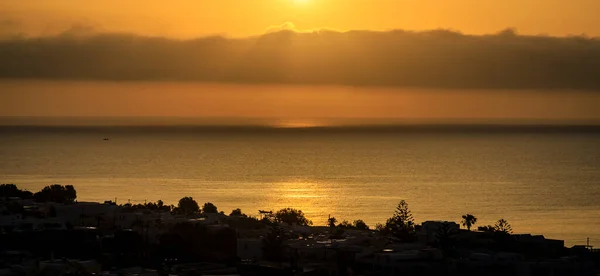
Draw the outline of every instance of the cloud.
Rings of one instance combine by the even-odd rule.
[[[281,32],[286,32],[286,31],[290,32],[299,33],[315,33],[331,31],[334,32],[338,32],[340,31],[334,29],[328,28],[306,29],[298,29],[293,22],[284,22],[283,24],[279,25],[274,25],[269,27],[265,30],[265,34]]]
[[[572,89],[600,90],[600,79],[596,76],[600,69],[600,40],[596,38],[578,37],[524,36],[511,29],[488,35],[469,35],[447,30],[414,31],[396,30],[383,32],[318,30],[308,31],[297,30],[291,22],[266,29],[266,34],[246,38],[204,37],[187,40],[178,40],[161,37],[148,37],[131,34],[97,33],[85,26],[79,26],[55,36],[29,38],[17,37],[0,40],[0,78],[84,80],[168,80],[247,83],[322,84],[366,86],[401,86],[443,88]]]
[[[276,25],[268,27],[265,31],[265,33],[270,33],[284,31],[286,31],[301,32],[297,30],[295,24],[294,24],[291,22],[286,22],[280,25]]]

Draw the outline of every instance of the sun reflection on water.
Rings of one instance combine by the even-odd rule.
[[[317,225],[321,225],[325,223],[319,219],[325,214],[330,213],[335,213],[338,208],[338,201],[334,195],[336,190],[334,184],[326,183],[291,180],[288,182],[283,182],[273,183],[273,193],[266,204],[273,207],[274,211],[287,207],[292,207],[303,211],[309,219],[313,219],[313,223]]]
[[[273,127],[280,128],[305,128],[322,127],[328,125],[323,122],[320,122],[316,120],[307,119],[297,120],[289,119],[283,120],[284,119],[276,121],[272,124]]]

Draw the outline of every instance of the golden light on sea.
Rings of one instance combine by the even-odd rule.
[[[327,125],[325,123],[314,120],[307,119],[301,120],[286,119],[282,119],[282,120],[275,121],[272,125],[273,127],[280,128],[305,128],[322,127]]]
[[[314,225],[324,225],[328,214],[337,214],[340,208],[340,203],[335,196],[338,187],[335,183],[318,182],[307,180],[293,179],[286,181],[271,183],[273,190],[278,196],[269,201],[262,203],[275,211],[287,207],[292,207],[303,211],[308,219],[313,221]]]

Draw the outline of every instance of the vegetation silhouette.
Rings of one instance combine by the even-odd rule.
[[[76,191],[72,185],[68,185],[64,186],[57,184],[46,186],[40,191],[34,194],[33,197],[37,202],[49,202],[64,203],[66,204],[74,202],[77,196]]]
[[[142,204],[136,204],[126,203],[119,206],[121,207],[130,210],[152,211],[167,212],[181,213],[180,209],[172,205],[165,205],[163,201],[159,200],[155,203],[151,202],[147,202]],[[114,205],[115,203],[111,201],[106,201],[105,204],[112,204]]]
[[[0,198],[8,198],[12,197],[25,198],[29,198],[33,197],[33,193],[32,193],[28,191],[21,190],[14,184],[0,184]]]
[[[230,216],[247,217],[247,215],[242,212],[240,208],[238,208],[233,210],[232,210],[230,214],[228,215]]]
[[[290,239],[295,239],[307,233],[300,234],[285,230],[285,224],[310,225],[310,221],[301,210],[285,208],[275,212],[263,211],[265,218],[260,220],[245,214],[238,208],[217,225],[203,225],[204,221],[188,221],[171,224],[162,222],[159,217],[154,220],[143,220],[138,217],[128,230],[113,229],[108,236],[102,226],[109,224],[102,216],[93,214],[84,217],[88,227],[94,224],[99,228],[87,227],[87,228],[68,226],[66,230],[6,231],[0,237],[0,251],[16,249],[29,251],[40,258],[51,256],[70,258],[96,258],[109,267],[130,267],[136,265],[160,266],[165,262],[217,262],[238,263],[237,254],[237,239],[246,234],[241,229],[256,233],[261,233],[260,248],[266,260],[277,262],[289,261],[296,262],[297,252],[287,245]],[[491,225],[477,227],[483,231],[492,233],[475,233],[459,230],[454,223],[433,223],[439,226],[434,233],[435,239],[431,240],[431,232],[426,231],[428,245],[440,248],[442,255],[458,259],[463,257],[464,250],[479,250],[483,248],[487,251],[502,252],[518,252],[535,256],[562,257],[565,249],[554,246],[556,241],[551,241],[547,244],[536,245],[539,241],[518,235],[511,235],[513,229],[506,219],[500,219]],[[414,223],[414,219],[406,201],[402,200],[398,204],[392,217],[388,219],[385,225],[379,223],[376,228],[380,232],[401,242],[415,242],[417,227]],[[342,239],[351,236],[355,230],[370,230],[365,222],[359,219],[350,223],[347,219],[340,222],[333,216],[327,220],[328,231],[324,234],[331,239]],[[159,212],[168,211],[174,214],[182,214],[186,204],[193,205],[194,200],[190,197],[184,197],[177,208],[166,205],[161,201],[133,205],[125,204],[120,206],[126,213],[132,210],[142,210],[147,214],[146,210],[153,210]],[[18,204],[9,209],[24,212],[18,200],[1,200],[0,204],[5,212],[10,204]],[[148,236],[150,226],[155,226],[160,230],[157,234],[157,243],[149,243]],[[51,208],[59,204],[39,204],[48,207],[46,217],[57,210]],[[14,194],[15,188],[11,186],[3,186],[10,194]],[[193,213],[199,214],[197,202],[191,209]],[[471,221],[469,214],[464,214],[463,219]],[[336,254],[345,254],[343,249],[336,250]]]
[[[436,231],[435,236],[436,238],[435,245],[443,251],[447,255],[452,255],[455,246],[456,240],[456,236],[458,232],[452,225],[451,223],[442,223]]]
[[[416,233],[414,219],[411,212],[408,207],[408,203],[404,200],[401,200],[397,206],[395,212],[393,216],[387,220],[385,225],[378,224],[376,228],[378,231],[384,235],[390,235],[395,238],[401,241],[408,242],[412,242],[416,240]]]
[[[501,218],[492,225],[482,226],[478,227],[478,230],[484,232],[498,233],[505,234],[512,234],[512,227],[508,221],[502,218]]]
[[[500,219],[495,223],[494,227],[495,231],[507,234],[512,234],[512,226],[504,219]]]
[[[178,207],[177,207],[179,211],[187,215],[192,215],[190,214],[198,213],[200,209],[198,203],[191,197],[184,197],[180,199],[178,203]]]
[[[358,230],[370,230],[369,226],[362,220],[360,219],[353,221],[353,227]]]
[[[75,202],[77,197],[77,193],[75,189],[72,185],[64,185],[55,184],[47,186],[35,193],[19,189],[15,184],[0,184],[0,198],[8,198],[15,197],[23,199],[33,199],[38,202],[53,202],[63,204],[69,204]]]
[[[202,210],[203,213],[218,213],[217,207],[212,203],[210,202],[208,202],[203,205]]]
[[[487,226],[480,226],[476,229],[479,231],[485,232],[489,232],[491,233],[495,232],[494,226],[490,225],[485,225]]]
[[[349,221],[345,220],[344,220],[338,224],[337,227],[345,229],[352,229],[353,227],[353,226]]]
[[[332,228],[336,226],[337,220],[335,217],[331,216],[330,216],[327,221],[327,225]]]
[[[472,226],[477,223],[477,219],[474,215],[470,214],[466,214],[462,216],[462,225],[466,227],[470,231]]]
[[[344,233],[343,229],[356,230],[370,230],[368,226],[364,221],[360,219],[356,220],[351,223],[349,221],[345,220],[344,220],[338,224],[335,224],[338,222],[336,218],[332,216],[328,218],[327,222],[327,226],[331,228],[330,233],[338,238]]]
[[[312,221],[307,219],[302,211],[297,209],[292,208],[284,208],[276,212],[274,215],[275,222],[285,223],[289,225],[293,225],[294,224],[302,226],[307,226],[312,225]]]

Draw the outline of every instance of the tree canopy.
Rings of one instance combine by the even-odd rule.
[[[294,224],[303,226],[312,225],[312,221],[311,221],[307,219],[302,211],[297,209],[287,207],[276,212],[274,216],[276,222],[281,222],[286,223],[290,225]]]
[[[358,219],[353,222],[353,227],[358,230],[369,230],[369,226],[362,220]]]
[[[469,230],[470,230],[472,226],[473,225],[477,222],[477,218],[474,215],[470,214],[466,214],[462,216],[462,225],[468,228],[466,229]]]
[[[337,222],[337,219],[334,217],[329,217],[327,221],[328,226],[331,227],[335,227]]]
[[[478,227],[479,232],[480,231],[487,232],[499,233],[510,234],[512,233],[512,226],[504,219],[500,219],[493,225],[482,226]]]
[[[53,185],[47,186],[42,189],[42,190],[38,192],[33,195],[34,199],[39,202],[46,202],[67,203],[72,203],[76,200],[77,195],[76,191],[72,185],[68,185],[64,186],[57,184]]]
[[[377,225],[377,229],[384,234],[390,234],[402,241],[414,241],[416,235],[414,219],[411,212],[408,207],[408,203],[404,200],[401,200],[396,208],[396,210],[393,216],[387,220],[385,226],[381,225]]]
[[[512,226],[504,219],[500,219],[495,223],[494,227],[495,231],[507,234],[511,234],[512,232]]]
[[[210,202],[208,202],[203,205],[202,210],[203,213],[218,213],[218,210],[216,206],[212,203]]]
[[[198,203],[191,197],[184,197],[180,199],[178,203],[178,207],[180,211],[186,214],[192,214],[198,212],[200,209]]]
[[[230,214],[228,215],[231,216],[236,216],[247,217],[247,215],[242,212],[240,208],[235,208],[237,209],[232,210]]]
[[[28,191],[18,189],[18,187],[14,184],[0,184],[0,198],[7,197],[31,198],[34,194]]]

